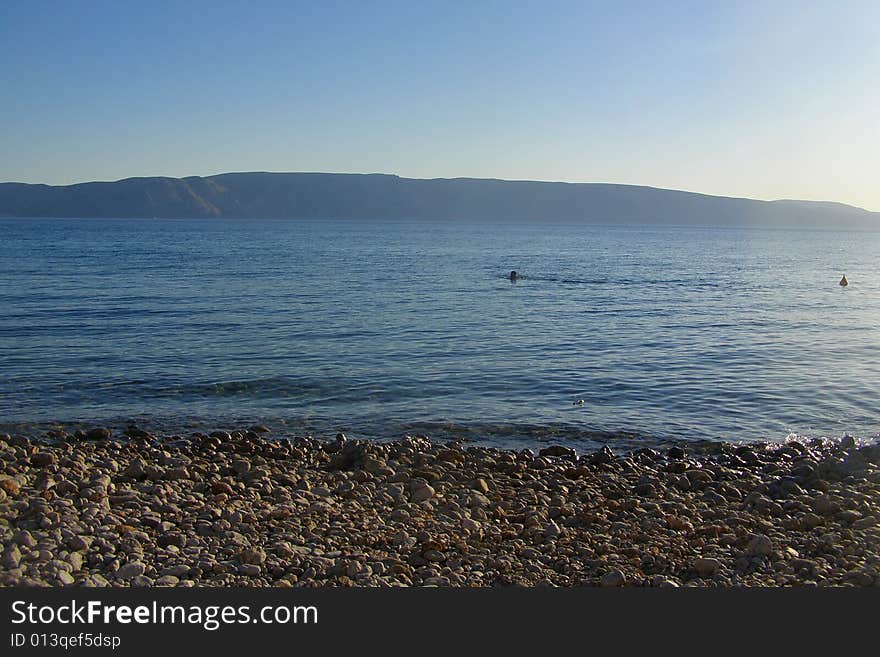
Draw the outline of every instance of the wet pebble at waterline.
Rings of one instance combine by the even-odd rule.
[[[62,586],[604,586],[880,586],[880,445],[861,445],[851,441],[790,441],[783,445],[708,445],[701,449],[640,450],[622,456],[607,450],[579,455],[570,448],[512,451],[437,443],[412,435],[395,442],[271,438],[266,431],[245,430],[163,438],[132,429],[127,436],[108,436],[108,431],[57,435],[51,445],[21,436],[0,435],[0,582],[4,585]]]

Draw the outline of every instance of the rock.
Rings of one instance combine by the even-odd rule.
[[[239,555],[240,561],[244,564],[263,564],[266,560],[267,556],[264,550],[260,548],[244,548]]]
[[[846,523],[854,523],[862,517],[861,513],[857,511],[850,509],[845,509],[835,514],[835,518],[839,521]]]
[[[141,458],[134,458],[127,468],[123,471],[123,475],[135,479],[143,479],[146,475],[146,464]]]
[[[466,518],[462,518],[461,524],[463,529],[471,533],[477,532],[481,530],[481,527],[479,523],[470,518],[464,517]]]
[[[374,475],[381,476],[390,476],[394,474],[394,470],[391,468],[384,462],[375,458],[369,457],[364,460],[364,470]]]
[[[173,481],[189,479],[190,477],[189,473],[186,467],[176,467],[170,469],[166,471],[164,477],[166,480]]]
[[[183,564],[177,564],[179,565],[170,566],[162,570],[160,573],[161,576],[166,576],[171,575],[179,578],[186,574],[190,571],[190,566]]]
[[[691,469],[685,471],[685,475],[691,483],[708,483],[713,481],[713,478],[710,473],[702,469]]]
[[[773,554],[774,550],[774,546],[772,540],[766,535],[762,534],[758,534],[752,536],[747,548],[747,554],[751,556],[768,556]]]
[[[111,430],[107,428],[100,427],[91,429],[85,433],[85,439],[94,441],[109,440],[112,434]]]
[[[365,571],[365,566],[358,561],[354,560],[345,564],[340,564],[347,577],[354,578],[361,574],[361,573]]]
[[[620,570],[612,570],[603,575],[600,581],[602,587],[618,587],[625,586],[627,582],[626,576]]]
[[[654,485],[650,483],[643,483],[637,485],[634,489],[634,493],[637,495],[649,497],[654,495],[656,493],[656,489]]]
[[[75,580],[73,576],[67,571],[61,570],[56,573],[56,577],[59,583],[64,586],[69,586],[74,584]]]
[[[232,487],[227,483],[219,480],[211,481],[210,488],[212,493],[216,495],[219,494],[223,494],[232,495],[233,491]]]
[[[786,496],[801,496],[806,494],[803,488],[792,478],[784,478],[780,483],[780,487]]]
[[[427,561],[434,562],[442,562],[446,560],[446,556],[443,552],[436,550],[427,550],[422,555]]]
[[[435,489],[429,485],[425,484],[424,485],[413,489],[411,493],[410,498],[413,503],[420,503],[430,499],[435,495]]]
[[[673,446],[667,450],[667,458],[675,460],[680,460],[684,459],[686,454],[684,449],[678,446]]]
[[[706,578],[711,577],[717,573],[721,569],[722,565],[718,559],[712,558],[698,558],[693,565],[695,570],[701,578]]]
[[[20,546],[30,548],[36,546],[37,542],[29,530],[22,530],[14,533],[13,540]]]
[[[56,465],[57,460],[55,456],[52,452],[43,451],[33,454],[30,460],[32,464],[38,467],[48,467]]]
[[[679,531],[693,531],[693,525],[688,521],[677,516],[666,516],[666,525],[671,529]]]
[[[672,579],[666,577],[662,575],[656,575],[652,580],[651,584],[655,587],[670,588],[678,588],[680,587],[679,583]]]
[[[18,495],[20,488],[19,484],[13,479],[9,477],[4,477],[0,476],[0,489],[1,489],[10,496],[14,497]]]
[[[254,425],[250,427],[249,426],[248,431],[255,433],[262,434],[270,433],[270,429],[263,425]]]
[[[822,525],[824,521],[823,518],[816,514],[812,513],[805,513],[801,518],[800,522],[801,528],[809,530]]]
[[[868,516],[857,519],[853,523],[853,528],[859,530],[871,528],[877,526],[880,522],[876,516]]]
[[[77,535],[70,538],[67,543],[70,549],[76,551],[85,551],[89,549],[93,540],[91,536],[85,536]]]
[[[436,456],[437,460],[452,463],[459,463],[464,461],[465,459],[464,453],[460,450],[456,449],[443,449],[438,452]]]
[[[551,521],[544,529],[543,532],[544,537],[550,539],[554,539],[559,537],[563,534],[564,530],[560,527],[556,523]]]
[[[486,507],[490,505],[491,501],[484,495],[478,492],[474,492],[468,496],[467,505],[472,508],[475,507]]]
[[[72,552],[68,555],[67,560],[70,565],[73,572],[81,570],[83,562],[83,555],[78,552]]]
[[[143,563],[136,561],[132,561],[120,567],[116,574],[116,578],[123,580],[130,580],[136,577],[143,575],[145,571],[145,567]]]
[[[827,495],[822,495],[815,498],[812,502],[812,510],[816,513],[822,515],[830,515],[836,513],[840,510],[840,504],[833,498]]]
[[[260,575],[262,571],[261,566],[256,564],[244,564],[239,567],[239,572],[244,575],[248,576],[255,577]]]
[[[96,573],[94,573],[85,580],[89,586],[102,588],[110,586],[110,582],[103,576]]]
[[[17,545],[8,546],[3,553],[2,564],[6,569],[13,569],[18,568],[21,562],[21,553]]]
[[[609,464],[613,462],[615,457],[611,449],[607,445],[605,446],[591,456],[589,460],[590,464],[595,465]]]
[[[576,452],[573,448],[555,445],[541,449],[539,452],[539,456],[546,456],[563,458],[571,460],[576,460],[577,456]]]
[[[489,492],[489,487],[487,482],[483,478],[475,479],[471,485],[472,489],[484,494]]]
[[[239,475],[243,475],[249,472],[251,468],[251,465],[249,461],[239,459],[232,462],[232,468],[235,473]]]

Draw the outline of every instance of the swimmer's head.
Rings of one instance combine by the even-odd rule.
[[[511,271],[509,275],[509,277],[511,280],[515,280],[518,276],[517,272],[515,271]]]

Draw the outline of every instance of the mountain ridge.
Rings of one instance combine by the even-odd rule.
[[[263,172],[234,172],[203,176],[142,176],[110,181],[93,181],[61,186],[32,183],[0,182],[0,216],[13,217],[107,218],[378,219],[474,221],[478,220],[547,223],[752,226],[880,229],[880,213],[837,202],[782,199],[768,201],[628,184],[514,180],[469,177],[418,179],[383,173]]]

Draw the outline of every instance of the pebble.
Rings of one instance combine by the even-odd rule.
[[[68,541],[68,545],[71,550],[78,551],[83,551],[88,550],[92,542],[93,538],[89,536],[73,535]]]
[[[71,585],[75,583],[74,577],[68,572],[61,570],[56,575],[58,582],[62,585]]]
[[[2,490],[7,494],[14,497],[18,495],[20,488],[19,484],[13,478],[0,476],[0,490]]]
[[[602,587],[618,587],[626,585],[627,581],[626,577],[622,571],[614,570],[606,573],[602,576],[600,582]]]
[[[475,479],[472,485],[472,488],[477,491],[484,494],[489,492],[489,486],[485,479],[479,478]]]
[[[718,559],[712,558],[699,558],[694,563],[694,568],[700,577],[703,578],[711,577],[717,573],[721,569],[722,565]]]
[[[267,556],[265,551],[261,548],[256,548],[250,547],[244,549],[239,555],[241,562],[245,564],[257,564],[255,565],[263,564],[266,560]]]
[[[481,525],[477,522],[470,518],[466,517],[462,519],[461,524],[463,529],[471,533],[477,532],[481,530]]]
[[[616,455],[608,448],[579,457],[562,445],[513,452],[478,445],[435,444],[420,436],[389,443],[285,437],[264,441],[254,428],[190,437],[135,434],[129,427],[126,441],[114,442],[109,432],[100,439],[49,444],[19,438],[0,441],[0,585],[5,586],[401,586],[732,586],[876,586],[880,549],[876,536],[880,511],[880,449],[855,442],[843,453],[840,443],[774,446],[691,445],[660,452],[648,449]]]
[[[414,503],[419,503],[431,499],[436,493],[435,489],[429,485],[425,484],[412,490],[410,499]]]
[[[146,464],[142,459],[136,458],[130,464],[123,472],[125,476],[136,479],[140,479],[146,476]]]
[[[747,553],[752,556],[768,556],[773,554],[774,550],[774,546],[772,541],[766,534],[759,534],[752,537],[747,548]]]
[[[111,430],[106,428],[98,427],[100,428],[94,428],[90,430],[85,433],[85,438],[88,440],[92,440],[96,441],[103,440],[109,440],[112,434]]]
[[[563,529],[558,525],[554,522],[551,521],[545,528],[543,532],[544,537],[550,539],[554,539],[560,537],[563,533]]]
[[[31,457],[31,463],[38,467],[47,467],[55,465],[57,461],[56,457],[52,452],[41,451],[43,452],[38,452]]]
[[[539,456],[547,456],[565,458],[571,460],[576,460],[577,454],[573,448],[555,445],[544,448],[539,451]]]
[[[394,474],[394,470],[387,465],[386,463],[379,459],[368,457],[364,462],[364,470],[378,476],[390,476]]]
[[[128,580],[144,574],[145,570],[144,564],[136,561],[127,563],[121,567],[119,569],[116,573],[117,578],[124,580]]]
[[[180,480],[189,479],[190,476],[188,470],[184,467],[177,467],[168,470],[165,474],[165,479],[172,481]]]

